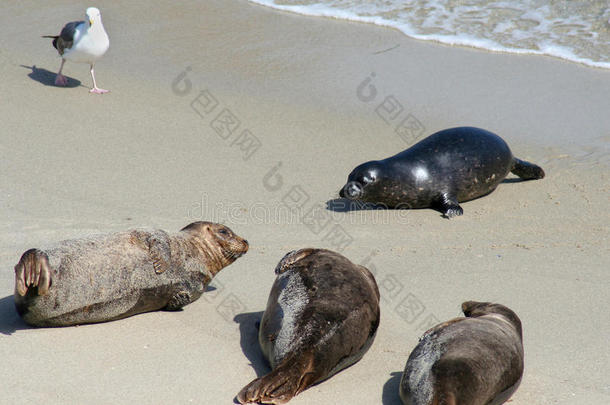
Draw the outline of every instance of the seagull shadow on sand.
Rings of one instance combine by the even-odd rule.
[[[399,394],[399,389],[400,381],[402,376],[402,372],[391,372],[391,378],[384,384],[382,394],[382,405],[402,405],[402,403]]]
[[[56,86],[55,81],[56,73],[43,68],[38,68],[34,65],[32,66],[20,65],[21,67],[26,68],[32,70],[28,75],[31,79],[40,83],[46,86],[59,87],[75,88],[76,87],[82,86],[81,81],[70,77],[66,76],[68,82],[66,86]]]
[[[14,299],[13,294],[0,299],[0,334],[7,335],[11,335],[18,330],[33,329],[26,324],[18,314],[15,308]]]

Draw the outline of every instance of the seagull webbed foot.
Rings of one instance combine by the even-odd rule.
[[[56,82],[54,82],[56,86],[66,86],[68,83],[67,78],[61,74],[59,72],[56,76],[55,81]]]
[[[90,88],[90,93],[101,94],[107,93],[110,91],[108,90],[103,89],[95,87],[91,89]]]

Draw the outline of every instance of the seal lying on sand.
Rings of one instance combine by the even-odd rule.
[[[513,311],[502,305],[485,302],[468,301],[462,304],[462,309],[466,317],[454,319],[438,325],[426,332],[410,355],[400,383],[399,393],[404,405],[455,405],[459,404],[478,405],[498,405],[507,401],[517,388],[523,375],[524,360],[521,321]]]
[[[277,277],[273,285],[259,329],[259,344],[272,369],[270,373],[253,381],[241,390],[237,397],[241,404],[257,402],[275,404],[285,403],[305,389],[329,377],[360,360],[372,344],[379,322],[379,292],[373,276],[365,267],[354,264],[338,253],[321,249],[304,249],[288,253],[280,262],[275,270]]]
[[[539,166],[514,158],[506,142],[496,135],[486,130],[470,127],[460,127],[441,131],[429,136],[403,152],[383,160],[367,162],[356,167],[349,175],[347,184],[340,190],[340,197],[383,205],[389,208],[415,208],[436,207],[447,217],[462,215],[463,211],[459,204],[491,193],[506,176],[511,172],[523,179],[542,179],[546,173]]]
[[[223,225],[207,222],[194,222],[172,236],[161,230],[150,231],[136,230],[60,242],[57,246],[47,250],[30,249],[24,253],[15,268],[15,303],[18,312],[28,324],[39,326],[61,326],[108,321],[123,318],[139,313],[161,309],[176,310],[198,299],[214,276],[223,268],[230,264],[248,250],[248,242]]]

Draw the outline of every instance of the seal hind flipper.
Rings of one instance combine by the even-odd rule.
[[[463,210],[458,202],[457,195],[453,193],[449,193],[445,192],[440,196],[438,203],[443,216],[447,218],[451,218],[456,216],[460,216],[463,214]]]
[[[17,293],[22,297],[27,294],[29,287],[37,287],[37,291],[38,295],[46,295],[51,284],[51,274],[47,255],[44,251],[37,249],[30,249],[23,254],[15,268],[15,288]]]
[[[313,352],[308,356],[299,356],[296,364],[294,359],[286,359],[272,371],[268,374],[262,377],[256,379],[243,388],[237,395],[237,400],[242,404],[253,403],[276,404],[282,404],[288,402],[295,396],[312,385],[319,379],[315,374],[313,365],[314,361]]]
[[[510,172],[525,180],[541,179],[545,177],[545,173],[542,168],[532,163],[518,159],[519,158],[513,158],[513,163]]]

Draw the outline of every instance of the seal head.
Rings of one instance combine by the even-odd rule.
[[[188,225],[180,230],[184,235],[186,241],[192,245],[206,262],[207,267],[212,271],[214,276],[223,268],[229,265],[248,251],[249,245],[248,241],[238,236],[229,228],[224,225],[216,223],[203,221],[198,221]]]
[[[381,183],[381,179],[383,175],[383,164],[378,161],[371,161],[358,166],[350,173],[347,184],[340,190],[339,194],[341,197],[353,200],[360,200],[366,202],[370,202],[374,203],[378,202],[374,196],[380,192]]]

